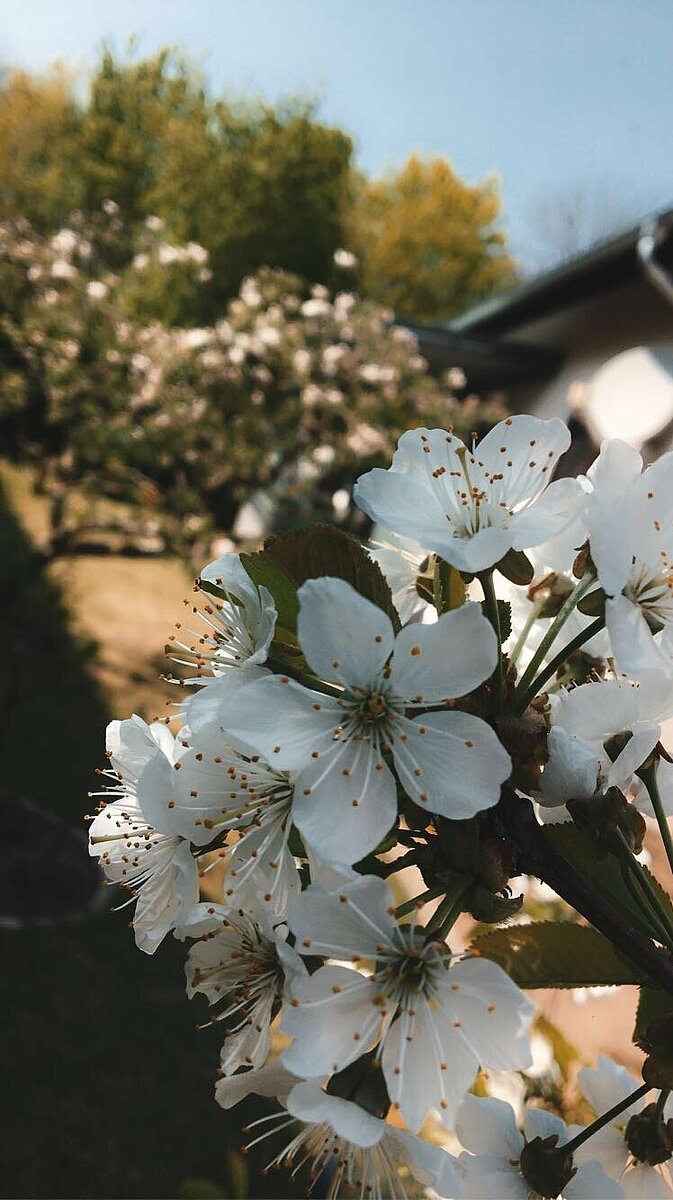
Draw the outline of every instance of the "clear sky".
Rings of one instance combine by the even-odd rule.
[[[577,192],[582,191],[584,233],[635,219],[649,209],[673,204],[673,0],[336,0],[137,0],[0,0],[0,64],[40,69],[57,57],[87,68],[104,38],[120,50],[133,33],[143,54],[170,43],[179,46],[202,65],[213,90],[263,94],[271,99],[300,90],[320,96],[322,118],[346,128],[356,140],[358,162],[371,174],[403,162],[411,150],[447,156],[461,175],[473,183],[494,172],[501,178],[505,202],[505,224],[524,265],[540,265],[542,222],[557,224],[560,209],[578,212]]]

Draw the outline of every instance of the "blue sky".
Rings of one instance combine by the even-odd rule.
[[[140,54],[174,43],[200,62],[214,91],[262,93],[270,99],[300,90],[320,97],[322,118],[346,128],[356,139],[358,162],[371,174],[403,162],[411,150],[447,156],[461,175],[474,183],[495,172],[502,179],[506,227],[523,265],[538,266],[551,252],[543,249],[543,221],[557,228],[560,209],[576,211],[581,192],[584,233],[633,220],[649,209],[673,204],[673,0],[343,0],[328,5],[324,0],[118,0],[98,6],[87,0],[0,0],[0,63],[40,69],[58,57],[87,69],[104,38],[121,50],[130,35],[137,34]]]

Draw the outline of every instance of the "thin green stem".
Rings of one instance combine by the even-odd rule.
[[[604,617],[598,617],[588,626],[578,634],[557,654],[543,671],[536,677],[522,695],[520,691],[521,683],[515,691],[515,711],[519,714],[523,712],[531,701],[543,688],[549,679],[553,678],[558,670],[570,656],[604,627]],[[521,681],[523,684],[524,676]]]
[[[602,1128],[611,1122],[624,1111],[643,1097],[650,1089],[650,1085],[645,1083],[601,1116],[569,1142],[558,1147],[559,1151],[563,1152],[564,1156],[571,1154]]]
[[[493,706],[495,715],[499,715],[502,711],[504,695],[504,680],[501,641],[501,633],[499,611],[493,580],[493,571],[483,573],[478,576],[484,595],[486,614],[495,632],[497,643],[498,658],[493,678]]]
[[[573,591],[567,599],[541,641],[517,687],[517,693],[522,694],[527,692],[538,668],[568,618],[586,593],[595,582],[594,574],[587,573],[579,581]]]
[[[398,918],[407,915],[419,906],[432,900],[443,894],[445,888],[441,885],[428,889],[424,892],[397,906],[395,910],[395,917]]]
[[[440,941],[444,940],[457,918],[463,910],[462,905],[463,898],[473,881],[469,877],[465,879],[446,895],[438,907],[426,930],[427,934]]]
[[[656,766],[652,765],[645,770],[641,771],[640,776],[645,784],[651,800],[670,867],[673,873],[673,839],[659,791],[656,774]]]
[[[531,604],[531,608],[513,647],[509,655],[510,663],[514,666],[517,662],[522,651],[525,645],[529,634],[545,602],[545,598],[539,598]]]

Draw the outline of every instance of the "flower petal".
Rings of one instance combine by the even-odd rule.
[[[335,965],[322,967],[304,981],[295,980],[292,986],[293,1000],[284,1010],[281,1030],[295,1039],[282,1058],[284,1065],[297,1075],[310,1078],[338,1072],[372,1048],[377,1042],[381,1030],[382,1011],[378,1003],[379,986],[354,970]]]
[[[476,452],[478,459],[491,474],[503,472],[503,465],[511,461],[514,465],[505,481],[504,496],[510,507],[532,499],[548,484],[558,460],[570,445],[571,436],[567,425],[559,419],[547,420],[528,415],[518,415],[507,419],[494,426],[478,445]]]
[[[304,1122],[320,1124],[327,1123],[337,1135],[360,1147],[370,1147],[377,1144],[386,1133],[385,1123],[372,1115],[355,1103],[324,1091],[316,1083],[304,1081],[295,1085],[289,1095],[286,1105],[288,1112]]]
[[[512,772],[511,759],[492,728],[479,718],[459,711],[428,713],[414,720],[400,719],[396,722],[393,752],[396,772],[409,796],[423,807],[452,819],[468,818],[498,802],[501,786]]]
[[[397,800],[395,782],[391,772],[371,743],[352,740],[331,745],[330,750],[316,761],[295,775],[295,795],[293,805],[293,820],[302,835],[320,857],[328,861],[350,865],[375,849],[394,825],[397,814]]]
[[[491,675],[495,668],[498,656],[497,640],[490,622],[485,618],[479,605],[467,603],[455,610],[441,615],[435,625],[409,625],[398,634],[391,663],[391,678],[395,694],[409,702],[431,704],[466,695]]]
[[[259,679],[247,685],[237,693],[235,710],[228,714],[228,731],[260,752],[272,766],[292,771],[300,769],[311,762],[312,756],[327,753],[333,746],[333,731],[340,725],[342,714],[333,699],[303,687],[283,676],[274,675]]]
[[[300,607],[297,626],[299,642],[309,665],[318,677],[354,687],[374,682],[393,651],[394,635],[390,619],[379,607],[364,598],[347,582],[336,578],[324,577],[306,581],[297,592]]]
[[[393,898],[388,883],[375,876],[356,876],[351,880],[340,881],[335,890],[328,890],[320,884],[313,884],[291,902],[288,911],[288,923],[297,940],[298,947],[306,953],[342,958],[351,956],[357,959],[377,958],[381,947],[394,943],[397,927],[391,912]]]
[[[558,536],[574,521],[584,496],[581,486],[576,479],[563,479],[551,483],[540,497],[531,504],[513,515],[509,524],[511,544],[516,550],[526,550]]]
[[[512,1107],[504,1101],[491,1097],[481,1098],[468,1094],[461,1103],[456,1119],[455,1132],[463,1147],[475,1154],[501,1154],[510,1159],[519,1159],[524,1143],[523,1136],[517,1127]]]

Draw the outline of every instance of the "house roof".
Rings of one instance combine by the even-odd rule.
[[[520,343],[514,344],[461,333],[451,328],[403,322],[404,327],[412,331],[418,339],[420,353],[426,358],[432,371],[436,372],[459,366],[465,373],[469,388],[478,390],[509,385],[517,382],[542,380],[554,374],[558,368],[563,356],[555,349],[540,348]]]
[[[448,328],[457,333],[483,336],[506,335],[525,322],[543,316],[607,289],[628,283],[643,270],[637,254],[638,244],[645,228],[657,228],[659,239],[656,252],[657,260],[668,269],[673,268],[673,207],[651,214],[638,224],[618,235],[600,242],[586,252],[576,256],[550,271],[471,309],[451,322]]]

